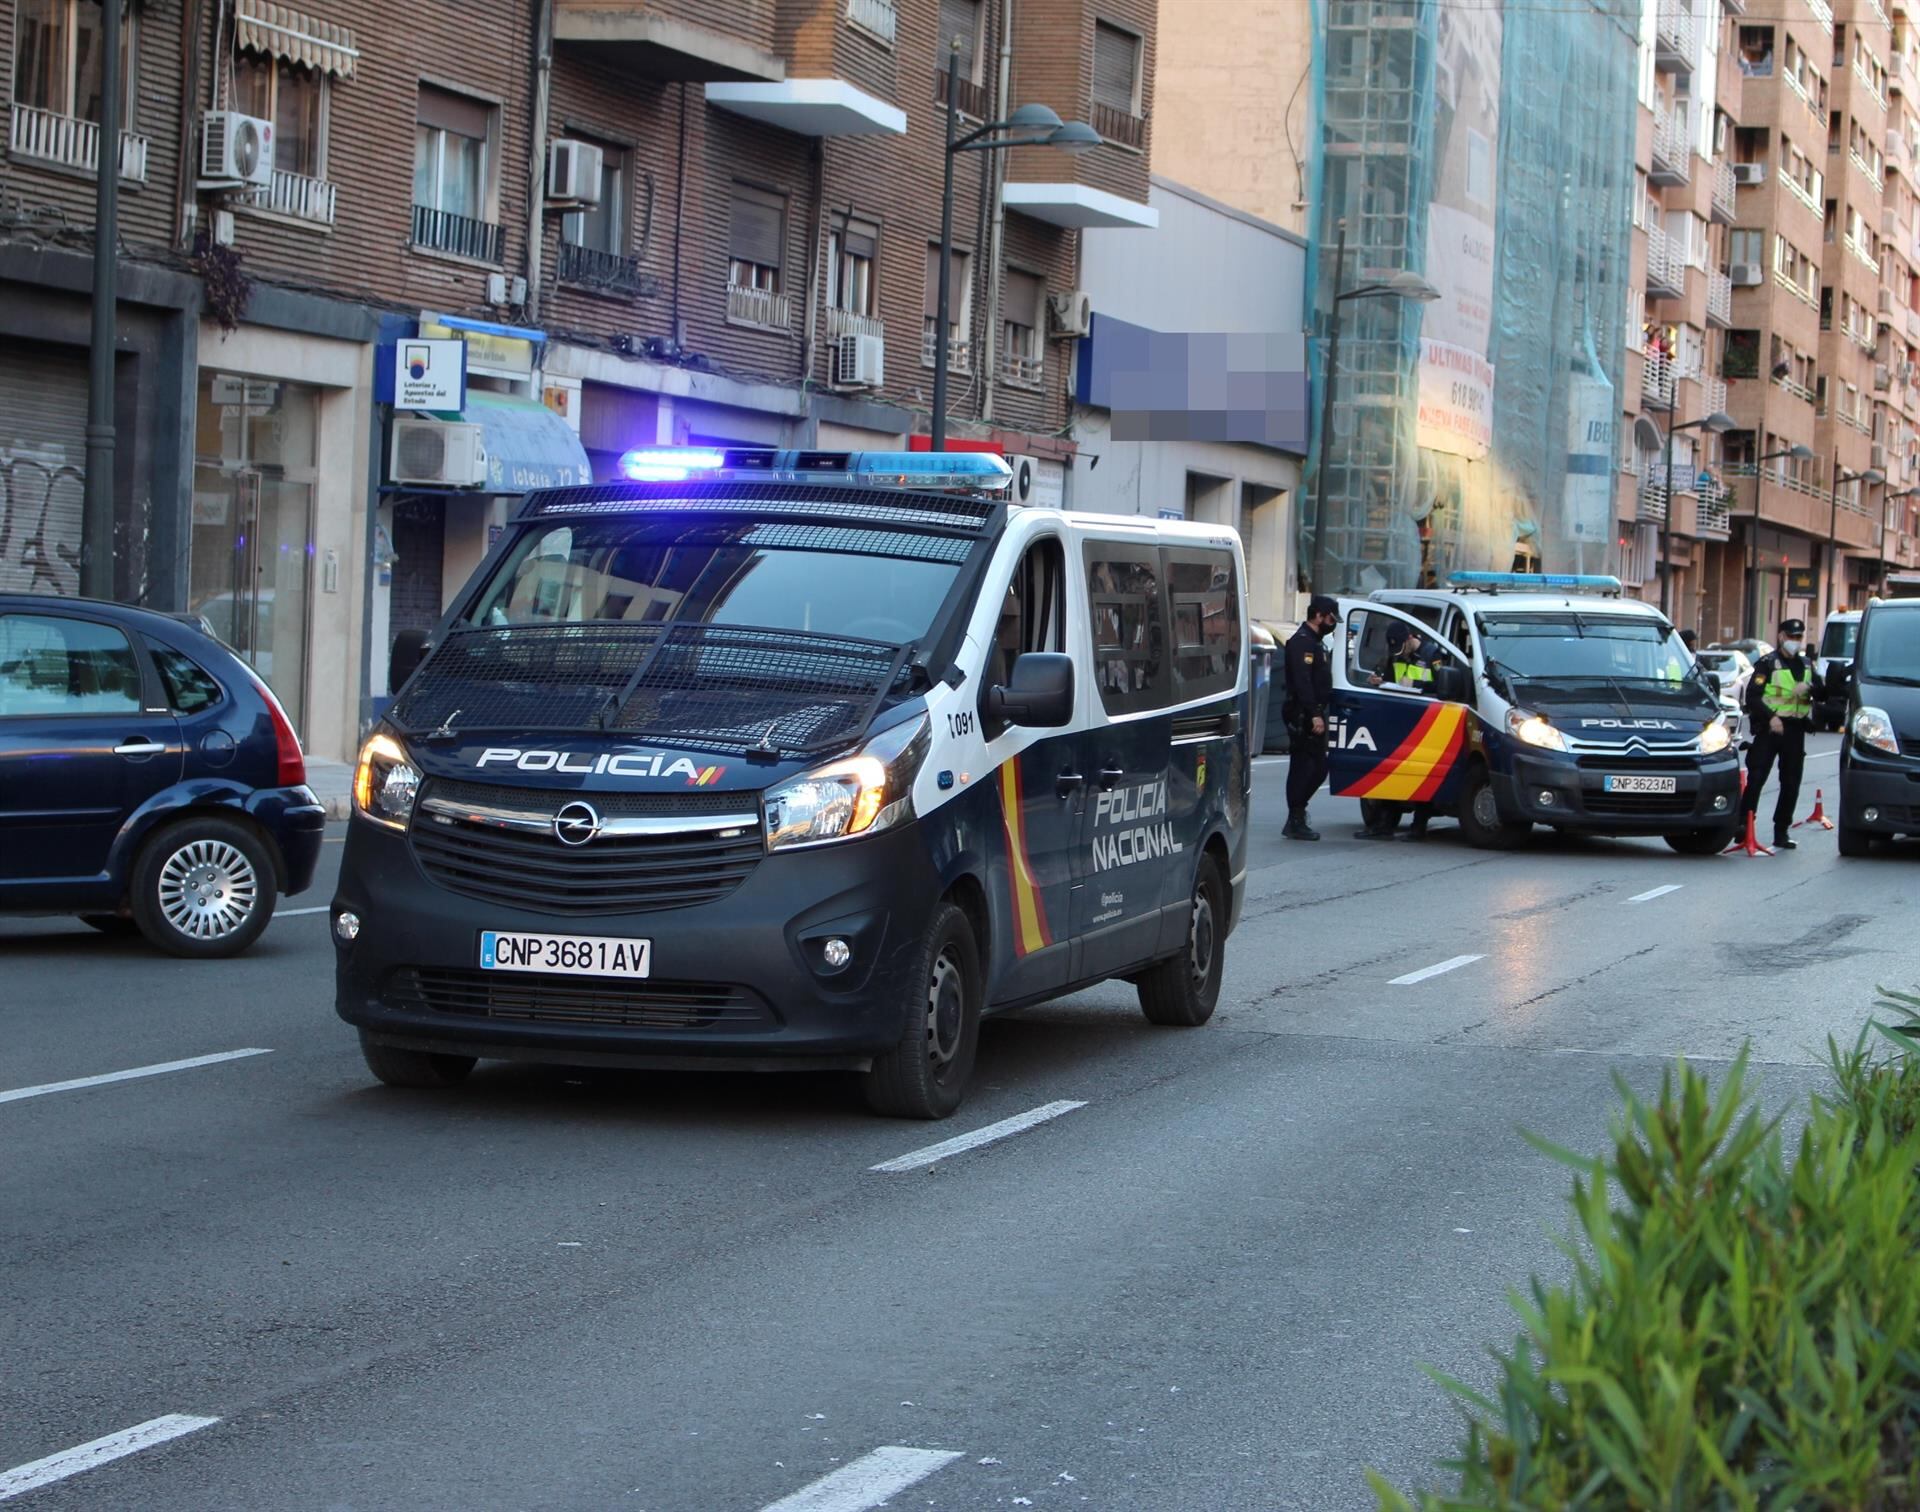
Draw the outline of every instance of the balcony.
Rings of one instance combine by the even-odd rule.
[[[1683,298],[1685,290],[1685,259],[1678,246],[1657,227],[1650,225],[1646,228],[1647,248],[1646,288],[1650,298]]]
[[[1663,186],[1684,185],[1689,181],[1691,172],[1691,148],[1687,110],[1683,108],[1668,110],[1656,108],[1654,115],[1654,129],[1650,179],[1652,183]]]
[[[989,120],[989,92],[985,83],[977,83],[963,76],[958,79],[956,93],[956,106],[959,113],[979,121]],[[935,73],[935,103],[943,106],[947,104],[948,92],[948,73],[942,68]]]
[[[792,296],[771,290],[729,284],[727,291],[727,323],[734,325],[785,332],[791,330]]]
[[[99,129],[96,123],[15,103],[11,109],[9,149],[13,157],[41,161],[91,174],[97,171],[99,152]],[[142,183],[147,180],[148,138],[131,132],[121,132],[119,170],[121,179]]]
[[[1643,482],[1638,491],[1638,518],[1640,522],[1663,525],[1667,522],[1669,514],[1669,494],[1666,488],[1655,483]]]
[[[893,0],[848,0],[846,13],[849,22],[890,47],[896,42],[897,16]]]
[[[1044,357],[1037,351],[1021,352],[1008,347],[1001,352],[999,363],[1000,380],[1010,386],[1033,390],[1042,388],[1044,372]]]
[[[412,244],[417,248],[432,250],[487,263],[498,263],[503,259],[504,235],[502,226],[465,216],[416,204],[413,208]]]
[[[817,78],[764,82],[716,82],[705,85],[707,104],[799,135],[818,138],[906,134],[907,118],[904,111],[842,79]]]
[[[1730,539],[1732,498],[1731,490],[1724,484],[1716,482],[1707,485],[1701,492],[1697,506],[1696,533],[1699,538],[1717,540]]]
[[[1714,272],[1709,274],[1706,312],[1708,322],[1724,329],[1732,326],[1732,293],[1733,287],[1730,276],[1724,273]]]
[[[1710,378],[1705,381],[1705,414],[1710,415],[1727,412],[1728,390],[1726,381],[1721,378]]]
[[[1733,225],[1737,215],[1737,186],[1731,162],[1723,158],[1716,161],[1713,168],[1711,215],[1714,222],[1724,225]]]
[[[1090,123],[1106,141],[1137,150],[1143,149],[1145,140],[1145,122],[1143,116],[1095,100],[1091,105]]]
[[[336,186],[329,181],[275,169],[270,185],[251,190],[242,202],[250,207],[330,227],[335,221]]]
[[[740,25],[725,32],[669,16],[641,0],[556,0],[553,23],[556,44],[581,47],[582,53],[609,64],[615,71],[657,81],[705,83],[784,80],[785,64],[772,48],[771,6],[741,7]],[[762,11],[768,23],[756,29]]]
[[[1662,71],[1689,74],[1693,71],[1698,52],[1694,19],[1690,8],[1679,0],[1661,0],[1657,16],[1655,35],[1655,66]]]
[[[971,342],[951,336],[948,345],[948,360],[950,372],[957,374],[971,374]],[[936,317],[924,317],[921,347],[921,360],[923,367],[930,369],[936,366],[935,329]]]
[[[1642,372],[1642,404],[1645,409],[1659,413],[1669,412],[1674,406],[1677,376],[1673,358],[1650,354],[1644,358]]]
[[[564,241],[560,244],[556,266],[556,276],[561,283],[598,293],[631,297],[655,295],[659,289],[659,281],[642,272],[638,257],[577,245]]]

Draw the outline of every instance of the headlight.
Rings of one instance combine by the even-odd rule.
[[[1895,755],[1899,754],[1900,746],[1888,715],[1880,708],[1867,706],[1860,709],[1854,716],[1851,727],[1854,740],[1861,745]]]
[[[764,799],[767,846],[771,850],[834,842],[893,828],[912,818],[912,784],[930,743],[930,723],[924,716],[877,735],[861,752],[814,770],[767,794]]]
[[[384,734],[376,733],[367,740],[360,751],[354,781],[354,800],[356,809],[367,818],[396,829],[404,829],[409,821],[420,786],[421,775],[398,742]]]
[[[1727,724],[1724,720],[1717,719],[1704,727],[1700,739],[1700,747],[1703,754],[1712,754],[1726,749],[1731,742],[1731,734]]]
[[[1564,734],[1541,716],[1523,713],[1520,709],[1508,709],[1507,722],[1510,733],[1524,743],[1543,749],[1562,751],[1567,750]]]

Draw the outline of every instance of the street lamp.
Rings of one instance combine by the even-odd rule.
[[[1756,635],[1758,592],[1757,563],[1757,540],[1761,517],[1763,477],[1765,463],[1785,458],[1800,461],[1810,461],[1816,455],[1810,447],[1796,443],[1790,447],[1761,456],[1756,461],[1753,519],[1748,548],[1744,636],[1751,641]]]
[[[1659,531],[1659,550],[1660,608],[1663,616],[1669,616],[1669,592],[1671,575],[1669,561],[1671,520],[1674,491],[1672,484],[1673,436],[1679,430],[1703,429],[1714,434],[1723,434],[1735,428],[1735,422],[1726,413],[1717,411],[1703,418],[1686,422],[1672,423],[1672,416],[1677,405],[1678,387],[1677,382],[1673,388],[1666,411],[1669,420],[1664,445],[1665,505]]]
[[[1877,485],[1885,481],[1885,473],[1876,467],[1857,472],[1840,470],[1838,454],[1836,452],[1830,492],[1830,526],[1825,558],[1826,578],[1824,599],[1827,613],[1833,613],[1834,577],[1834,559],[1837,555],[1837,518],[1839,489],[1844,484],[1857,481]]]
[[[1043,104],[1018,106],[1006,120],[984,125],[962,137],[957,137],[960,48],[956,40],[951,49],[947,77],[947,105],[938,276],[933,413],[930,427],[932,451],[945,451],[949,362],[951,241],[954,198],[954,156],[961,151],[991,151],[1020,146],[1050,146],[1077,153],[1100,145],[1103,139],[1094,128],[1083,122],[1063,123],[1057,113]]]
[[[1334,269],[1334,284],[1326,370],[1323,382],[1323,409],[1316,486],[1317,503],[1311,587],[1316,592],[1325,592],[1326,543],[1328,532],[1327,461],[1333,438],[1333,419],[1342,306],[1347,301],[1368,298],[1391,298],[1424,303],[1440,300],[1441,292],[1418,274],[1405,270],[1391,272],[1349,290],[1344,288],[1344,263],[1347,223],[1344,217],[1337,222],[1338,233]]]

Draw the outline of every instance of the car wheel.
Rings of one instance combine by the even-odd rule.
[[[965,912],[949,901],[937,907],[908,975],[909,997],[902,1006],[903,1030],[897,1045],[875,1057],[862,1082],[867,1104],[875,1112],[895,1117],[932,1120],[948,1117],[961,1105],[976,1059],[983,994],[982,968],[974,932]]]
[[[1360,799],[1360,809],[1363,826],[1370,830],[1397,830],[1403,811],[1400,805],[1372,799]]]
[[[1739,832],[1737,825],[1708,830],[1699,830],[1664,836],[1666,843],[1676,853],[1689,856],[1717,856],[1734,844]]]
[[[1146,1019],[1159,1026],[1196,1027],[1205,1024],[1214,1013],[1220,990],[1229,902],[1226,885],[1219,862],[1211,855],[1202,857],[1191,902],[1187,947],[1181,954],[1155,965],[1136,979],[1138,999]]]
[[[431,1089],[454,1087],[465,1081],[477,1062],[474,1057],[401,1048],[375,1042],[363,1033],[360,1039],[362,1054],[368,1069],[380,1082],[391,1087],[411,1089]]]
[[[221,815],[185,819],[160,831],[145,845],[135,866],[131,891],[131,911],[141,933],[155,946],[179,957],[223,959],[243,951],[257,939],[272,915],[277,893],[274,866],[264,842],[246,825]]]
[[[139,933],[139,926],[131,917],[115,914],[87,914],[78,916],[84,924],[109,937],[129,937]]]
[[[1866,829],[1841,823],[1837,828],[1836,837],[1839,854],[1844,857],[1857,858],[1869,856],[1873,840],[1872,832]]]
[[[1516,848],[1526,840],[1533,826],[1525,821],[1508,821],[1501,818],[1488,769],[1476,762],[1469,772],[1459,804],[1458,818],[1463,833],[1469,844],[1477,848],[1507,850]]]

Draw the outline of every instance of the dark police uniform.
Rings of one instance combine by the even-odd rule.
[[[1306,824],[1306,811],[1311,798],[1326,778],[1328,767],[1328,739],[1324,726],[1320,733],[1313,732],[1312,719],[1329,717],[1332,692],[1331,662],[1325,642],[1305,623],[1285,643],[1285,703],[1282,710],[1289,729],[1291,757],[1287,779],[1288,831],[1299,836],[1317,838]]]
[[[1746,707],[1754,733],[1747,763],[1747,783],[1742,802],[1743,817],[1757,812],[1761,790],[1778,758],[1780,789],[1774,815],[1774,844],[1795,849],[1789,834],[1804,769],[1806,737],[1812,726],[1813,711],[1824,690],[1818,672],[1803,654],[1789,657],[1776,650],[1758,658],[1747,686]],[[1804,638],[1804,622],[1789,619],[1781,624],[1781,638]],[[1773,734],[1770,721],[1777,716],[1782,722],[1784,733]]]

